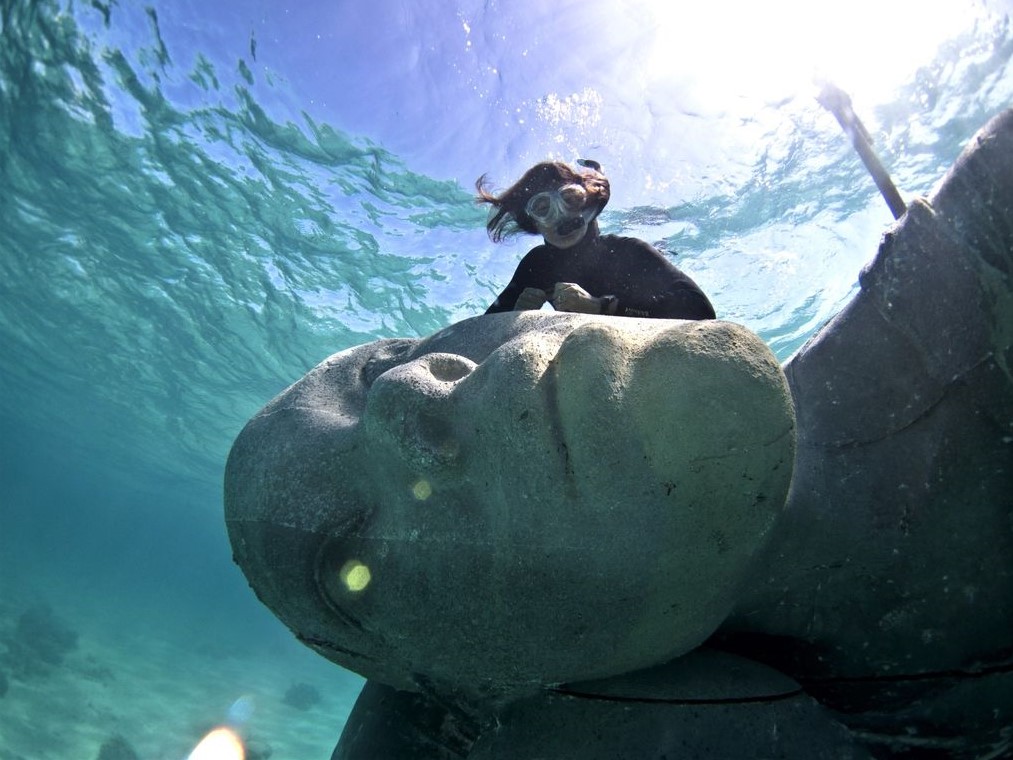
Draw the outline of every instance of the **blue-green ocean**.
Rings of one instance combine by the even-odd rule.
[[[333,2],[56,0],[0,0],[0,760],[89,759],[128,746],[141,758],[185,758],[208,729],[240,710],[254,757],[327,759],[362,681],[304,650],[257,601],[232,561],[222,517],[221,476],[231,441],[265,402],[331,353],[378,337],[421,336],[486,310],[533,240],[491,244],[472,187],[483,172],[502,189],[538,159],[595,157],[612,179],[612,201],[601,218],[603,231],[637,236],[656,244],[707,291],[721,318],[744,323],[785,359],[849,300],[892,217],[837,123],[795,79],[754,73],[785,43],[742,29],[736,2],[725,3],[728,30],[694,29],[687,3],[508,3],[503,0]],[[916,10],[887,29],[871,10],[857,28],[849,53],[866,64],[865,80],[844,81],[884,163],[906,197],[929,193],[976,129],[1013,100],[1013,34],[1003,2],[963,6],[963,22],[899,60],[891,52],[924,34]],[[291,698],[298,684],[311,686],[320,700]],[[650,14],[674,7],[664,24]],[[832,34],[815,26],[794,35]]]

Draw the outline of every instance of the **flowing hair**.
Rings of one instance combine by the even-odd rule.
[[[523,233],[538,234],[537,225],[526,212],[526,205],[532,196],[542,191],[553,190],[568,184],[578,184],[583,186],[589,198],[597,199],[598,212],[606,205],[610,196],[609,182],[605,176],[593,168],[575,169],[563,162],[540,162],[531,168],[511,187],[497,195],[490,192],[487,175],[483,174],[476,182],[477,202],[489,204],[491,208],[486,227],[491,240],[498,243],[507,237]]]

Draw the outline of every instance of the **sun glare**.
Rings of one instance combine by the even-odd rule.
[[[242,742],[232,730],[223,727],[210,731],[186,759],[189,760],[244,760],[245,752]]]
[[[883,101],[919,67],[929,62],[942,43],[971,27],[980,11],[970,0],[927,2],[923,0],[851,0],[847,2],[824,2],[820,0],[713,0],[709,2],[680,3],[669,0],[632,0],[656,30],[654,47],[647,68],[647,76],[659,83],[681,70],[679,86],[689,86],[703,108],[724,108],[729,100],[771,101],[814,90],[814,80],[829,79],[867,103]]]

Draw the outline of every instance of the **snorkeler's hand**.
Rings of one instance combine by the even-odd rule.
[[[518,297],[513,309],[514,311],[529,310],[539,310],[549,298],[545,291],[537,288],[526,287]]]
[[[553,291],[551,300],[554,308],[559,311],[573,312],[589,314],[601,314],[601,300],[592,296],[580,286],[574,283],[557,283]]]

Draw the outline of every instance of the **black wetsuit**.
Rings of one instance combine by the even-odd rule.
[[[612,235],[600,235],[565,250],[548,244],[539,245],[527,253],[518,266],[511,281],[486,313],[494,313],[512,310],[519,295],[527,286],[550,292],[557,282],[576,283],[596,298],[609,295],[617,297],[617,307],[614,313],[619,316],[691,319],[714,319],[715,312],[707,297],[692,279],[676,267],[653,246],[639,239]]]

